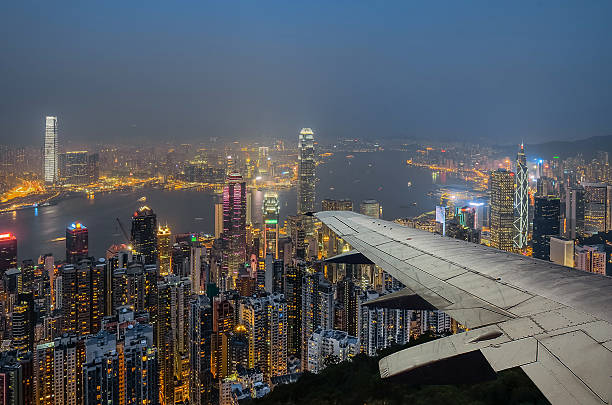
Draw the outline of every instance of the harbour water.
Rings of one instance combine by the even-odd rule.
[[[0,215],[0,232],[11,231],[18,237],[19,260],[36,259],[40,254],[51,253],[62,260],[65,255],[65,227],[71,223],[79,220],[89,228],[90,254],[101,257],[111,244],[126,242],[115,218],[119,218],[129,233],[130,219],[135,209],[144,204],[150,206],[157,215],[159,223],[169,225],[174,233],[202,232],[214,233],[214,194],[189,190],[171,191],[144,189],[139,191],[97,195],[92,199],[77,197],[63,200],[52,206],[24,210]],[[438,198],[434,193],[439,185],[455,184],[465,186],[465,182],[448,173],[433,173],[426,169],[407,166],[405,162],[410,156],[401,152],[370,152],[366,153],[339,154],[326,158],[317,167],[317,179],[316,193],[318,208],[323,198],[348,198],[352,200],[357,211],[360,200],[375,199],[381,202],[383,209],[383,218],[390,220],[401,217],[414,216],[434,209]],[[289,189],[278,192],[281,208],[281,221],[296,211],[296,189]],[[264,191],[254,191],[253,205],[254,219],[260,210]],[[146,204],[138,200],[146,196]]]

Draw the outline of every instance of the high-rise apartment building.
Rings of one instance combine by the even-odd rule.
[[[548,196],[546,197],[536,197],[534,207],[533,232],[533,257],[544,260],[550,260],[550,236],[559,236],[560,232],[560,200],[556,197]]]
[[[272,254],[275,259],[278,259],[279,221],[280,204],[279,203],[278,194],[274,192],[266,192],[264,196],[263,205],[263,225],[264,247],[263,255]]]
[[[82,260],[78,265],[67,264],[62,267],[60,273],[61,277],[62,323],[62,329],[63,333],[83,336],[96,333],[100,330],[104,296],[103,283],[104,265],[96,265],[87,260]]]
[[[240,305],[240,324],[246,328],[249,342],[249,364],[244,366],[250,368],[259,367],[267,378],[286,374],[287,370],[287,304],[282,294],[275,293],[262,296],[245,298]]]
[[[356,355],[360,352],[359,341],[357,337],[351,336],[346,331],[325,329],[317,327],[309,339],[307,345],[308,349],[307,362],[304,369],[316,374],[323,370],[326,365],[326,360],[332,356],[338,361],[345,361]]]
[[[489,188],[490,187],[491,206],[490,215],[490,245],[495,248],[507,251],[514,251],[513,241],[514,231],[514,192],[515,188],[514,173],[501,168],[491,173]]]
[[[246,258],[246,184],[240,174],[236,173],[232,173],[228,177],[227,183],[224,188],[223,195],[223,261],[222,265],[224,274],[228,282],[228,287],[232,289],[238,276],[238,271],[240,266],[244,265]]]
[[[43,169],[45,182],[49,184],[55,184],[59,179],[59,163],[58,159],[59,151],[57,117],[47,115],[45,125],[44,157],[44,165]]]
[[[66,263],[77,264],[80,259],[88,258],[88,228],[78,221],[69,225],[66,229]]]
[[[353,211],[353,202],[349,199],[342,199],[338,200],[332,199],[325,199],[321,201],[321,205],[322,211]]]
[[[529,187],[528,170],[523,144],[522,143],[520,149],[517,154],[515,182],[514,199],[514,247],[519,250],[524,249],[527,245],[527,236],[529,228],[528,212],[529,208],[529,204],[528,191]]]
[[[147,206],[143,206],[133,213],[132,219],[131,236],[134,255],[141,255],[144,259],[144,264],[156,264],[157,260],[157,231],[158,231],[156,214]]]

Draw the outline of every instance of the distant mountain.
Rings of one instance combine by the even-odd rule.
[[[296,383],[278,386],[267,397],[249,402],[258,405],[300,405],[304,404],[333,405],[347,404],[362,405],[378,405],[409,404],[413,405],[462,404],[494,405],[515,404],[545,404],[549,403],[537,388],[519,367],[499,373],[496,380],[470,385],[412,386],[381,379],[379,374],[378,363],[380,358],[403,348],[404,347],[393,347],[383,351],[378,357],[368,357],[362,353],[349,361],[329,366],[318,374],[305,373]],[[425,336],[404,346],[408,347],[429,341],[431,337]],[[462,373],[459,368],[456,373]]]
[[[598,136],[572,141],[554,141],[538,144],[526,144],[525,149],[528,156],[533,157],[538,156],[546,160],[550,159],[554,156],[558,156],[563,159],[564,158],[576,156],[580,152],[585,159],[592,159],[596,151],[607,151],[612,159],[612,135],[606,136]],[[509,156],[515,155],[517,150],[518,145],[502,146],[503,151]]]

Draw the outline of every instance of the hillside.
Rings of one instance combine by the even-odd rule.
[[[306,372],[297,383],[277,387],[269,396],[252,402],[259,405],[286,404],[290,405],[313,404],[329,405],[336,404],[369,404],[373,405],[412,404],[476,404],[480,405],[491,404],[548,404],[548,402],[536,387],[520,369],[514,369],[499,373],[497,380],[470,385],[422,386],[411,387],[403,384],[392,383],[386,380],[381,380],[378,370],[378,360],[383,356],[401,349],[401,346],[385,351],[378,357],[369,358],[364,355],[356,356],[352,361],[330,366],[317,375]],[[409,343],[406,348],[432,339],[427,337]]]

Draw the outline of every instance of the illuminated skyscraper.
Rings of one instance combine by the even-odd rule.
[[[61,270],[62,332],[81,336],[96,333],[100,330],[104,299],[103,278],[104,265],[93,265],[87,259],[76,265],[68,264],[63,266]]]
[[[515,249],[524,249],[527,245],[527,237],[529,225],[528,216],[528,211],[529,207],[528,200],[528,169],[523,145],[522,143],[520,149],[517,155],[517,164],[515,180],[514,205],[514,229],[515,233],[513,241]]]
[[[256,298],[252,297],[246,298],[240,303],[240,323],[246,327],[249,345],[249,364],[242,365],[249,368],[259,367],[266,378],[286,374],[287,368],[287,304],[282,294],[270,294]]]
[[[374,218],[380,218],[380,204],[377,200],[373,200],[372,199],[368,200],[365,200],[361,202],[360,207],[360,213]]]
[[[68,226],[66,230],[66,263],[77,264],[79,259],[82,259],[88,257],[88,228],[79,222],[75,222]]]
[[[133,213],[132,219],[131,236],[134,254],[141,255],[144,257],[145,264],[156,264],[157,258],[157,225],[156,216],[152,209],[146,206],[143,206]]]
[[[584,231],[588,234],[593,234],[607,231],[609,227],[610,207],[610,195],[612,187],[604,183],[582,183],[584,190]]]
[[[210,299],[204,295],[197,295],[190,303],[189,321],[190,347],[189,353],[190,369],[190,400],[193,405],[206,405],[211,403],[212,374],[211,369],[212,329],[213,317]]]
[[[515,186],[514,173],[506,171],[505,169],[499,169],[491,173],[490,182],[491,209],[490,228],[490,238],[491,246],[506,251],[513,251],[513,241],[514,229],[513,225],[514,219],[514,190]]]
[[[273,192],[266,192],[264,196],[263,207],[264,235],[264,256],[269,253],[273,255],[275,259],[278,259],[278,249],[279,227],[279,217],[280,207],[277,193]]]
[[[51,116],[46,117],[44,150],[44,179],[46,183],[54,184],[58,181],[59,175],[59,166],[58,157],[59,151],[58,134],[57,117]]]
[[[322,211],[353,211],[353,202],[349,199],[333,200],[335,199],[324,199],[321,203]]]
[[[172,237],[170,228],[167,226],[159,226],[157,233],[157,250],[158,256],[159,270],[160,276],[164,277],[171,273],[172,265],[172,244],[171,239]]]
[[[228,181],[224,188],[223,197],[223,234],[222,238],[223,242],[223,271],[229,282],[228,286],[232,288],[238,275],[238,269],[246,262],[246,184],[243,180],[241,175],[237,173],[233,173],[228,176]]]
[[[0,234],[0,278],[6,270],[17,267],[17,238],[13,234],[9,233]]]
[[[79,185],[88,184],[90,179],[89,166],[89,156],[87,151],[71,151],[66,153],[66,159],[65,166],[66,173],[60,173],[61,177],[65,179],[66,183],[74,185]]]
[[[314,140],[314,132],[309,128],[303,128],[300,132],[298,140],[298,185],[297,214],[303,214],[315,211],[315,163]],[[308,217],[306,231],[308,235],[312,234],[312,219]]]
[[[215,202],[214,207],[214,226],[215,234],[214,232],[215,239],[219,239],[220,238],[223,231],[223,203],[221,202]]]

